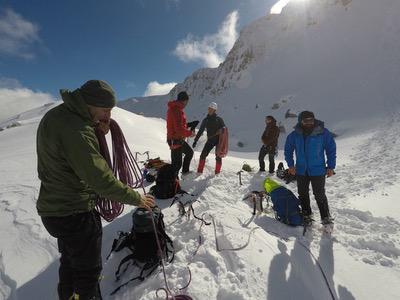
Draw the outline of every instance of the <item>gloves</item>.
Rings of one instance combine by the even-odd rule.
[[[197,144],[197,141],[194,141],[192,145],[192,148],[195,148]]]

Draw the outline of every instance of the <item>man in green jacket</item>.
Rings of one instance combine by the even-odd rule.
[[[37,133],[38,174],[41,181],[40,191],[37,203],[37,210],[47,231],[57,239],[59,251],[61,253],[59,275],[58,293],[61,300],[68,299],[73,295],[80,300],[93,300],[102,299],[99,287],[99,279],[102,268],[101,252],[102,226],[99,214],[95,210],[95,203],[98,195],[126,204],[148,208],[154,206],[154,200],[151,196],[141,195],[117,179],[100,153],[98,141],[95,134],[95,127],[99,125],[106,134],[111,115],[111,111],[116,102],[114,90],[105,82],[100,80],[90,80],[81,87],[73,91],[64,90],[60,91],[63,103],[47,112],[41,121]]]

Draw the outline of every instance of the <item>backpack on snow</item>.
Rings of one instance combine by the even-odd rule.
[[[180,186],[179,181],[176,177],[175,170],[171,164],[166,164],[159,169],[157,173],[156,180],[156,184],[150,188],[150,193],[158,199],[166,199],[171,198],[178,194],[187,193],[182,190]]]
[[[121,285],[111,293],[116,293],[121,287],[136,279],[143,280],[154,272],[160,264],[163,258],[172,263],[174,256],[174,249],[172,241],[165,231],[165,226],[161,210],[156,206],[151,212],[143,208],[137,208],[132,215],[132,227],[131,232],[119,232],[119,238],[114,240],[111,251],[107,258],[107,260],[112,252],[118,252],[124,249],[128,249],[130,254],[123,258],[120,263],[115,274],[117,281],[124,274],[128,267],[127,263],[132,261],[132,264],[141,268],[140,274]],[[160,243],[161,253],[159,251],[156,238],[156,234]],[[154,231],[154,224],[157,232]],[[121,271],[122,267],[127,266]]]
[[[303,225],[303,218],[301,212],[300,200],[288,189],[278,184],[274,181],[268,178],[264,182],[264,187],[271,200],[273,204],[273,209],[275,213],[275,218],[280,221],[288,225],[294,226],[298,226]]]
[[[277,172],[276,173],[277,177],[285,181],[286,185],[287,184],[291,182],[296,181],[296,176],[289,174],[288,169],[286,169],[285,170],[284,165],[281,161],[278,166]]]

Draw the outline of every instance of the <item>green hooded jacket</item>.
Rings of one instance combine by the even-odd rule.
[[[100,153],[98,140],[95,134],[94,125],[86,104],[78,89],[72,92],[65,90],[60,91],[64,103],[48,111],[40,122],[37,133],[38,174],[41,181],[40,191],[37,203],[37,209],[40,216],[66,216],[89,211],[94,209],[96,202],[97,195],[125,204],[140,205],[140,194],[118,180],[113,173]]]

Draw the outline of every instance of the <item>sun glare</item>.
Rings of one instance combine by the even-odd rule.
[[[280,0],[274,4],[271,8],[270,13],[273,14],[279,14],[281,13],[283,8],[290,2],[305,2],[310,0]]]

